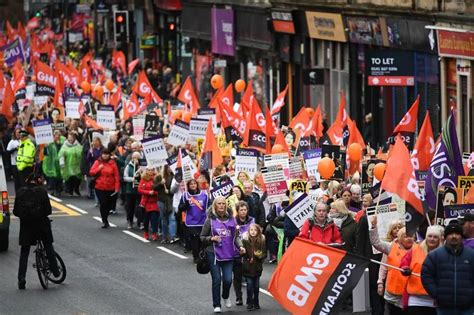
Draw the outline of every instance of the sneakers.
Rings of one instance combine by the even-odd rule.
[[[111,226],[107,223],[105,224],[100,228],[105,229],[107,229]]]
[[[18,289],[20,290],[24,290],[26,287],[26,280],[19,280],[18,283]]]
[[[170,241],[170,244],[173,244],[179,241],[180,239],[178,237],[174,237],[176,238],[172,238]]]
[[[144,232],[143,239],[144,237],[147,241],[149,239],[149,235],[148,232]]]
[[[156,233],[152,233],[152,239],[153,241],[157,241],[158,239],[158,237]]]
[[[214,309],[214,313],[221,313],[222,312],[221,307],[215,307]]]
[[[236,305],[239,306],[243,305],[243,301],[242,298],[237,298],[236,301]]]
[[[111,210],[110,209],[109,214],[113,214],[113,215],[117,214],[117,211],[115,210]]]
[[[127,229],[132,229],[133,228],[133,224],[132,223],[128,223],[127,225]]]
[[[224,299],[224,303],[227,308],[231,308],[232,306],[232,304],[230,298],[226,298],[228,299]]]

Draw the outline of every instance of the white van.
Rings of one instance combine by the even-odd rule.
[[[0,157],[0,194],[1,198],[0,209],[0,252],[8,250],[9,242],[10,213],[9,204],[9,199],[6,180],[5,171],[2,159]]]

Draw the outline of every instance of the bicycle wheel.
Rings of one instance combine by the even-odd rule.
[[[44,288],[42,289],[48,289],[48,278],[47,274],[48,272],[47,261],[45,252],[43,248],[39,248],[35,251],[36,257],[36,267],[41,286]]]
[[[54,277],[54,276],[51,272],[47,273],[47,278],[52,282],[56,284],[60,284],[60,283],[64,282],[67,273],[66,271],[66,267],[62,259],[58,253],[56,251],[56,258],[60,274],[58,277]]]

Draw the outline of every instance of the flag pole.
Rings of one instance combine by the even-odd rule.
[[[379,205],[381,196],[382,186],[380,181],[380,187],[379,191],[378,198],[375,209],[375,215],[377,215]]]
[[[437,186],[436,197],[436,203],[435,212],[435,216],[434,221],[436,225],[437,223],[437,218],[438,210],[439,194],[439,186]],[[431,227],[431,224],[428,218],[428,221]]]
[[[376,264],[377,264],[390,268],[401,271],[404,271],[404,269],[397,267],[396,266],[385,263],[372,259],[370,259],[370,261]],[[421,277],[421,274],[412,272],[411,275],[418,276],[416,277]]]

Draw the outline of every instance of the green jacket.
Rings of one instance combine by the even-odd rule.
[[[136,166],[132,161],[130,161],[125,168],[124,172],[123,173],[123,179],[125,183],[125,192],[128,194],[137,194],[137,190],[140,178],[139,175],[137,178],[135,175],[139,168],[138,162]]]
[[[44,156],[42,164],[42,168],[43,172],[46,177],[57,178],[61,178],[61,173],[58,154],[61,147],[64,144],[65,138],[61,136],[60,140],[60,144],[59,148],[55,142],[49,144],[48,146],[44,147]]]
[[[81,178],[82,176],[81,165],[82,155],[83,157],[82,147],[77,140],[72,144],[70,144],[69,141],[65,141],[58,154],[61,172],[61,175],[64,180],[68,180],[70,177],[75,176]]]
[[[20,141],[20,145],[18,149],[17,159],[16,160],[17,170],[21,171],[28,167],[33,167],[35,161],[36,149],[35,144],[30,140],[32,139],[27,138],[26,140],[22,140]]]

